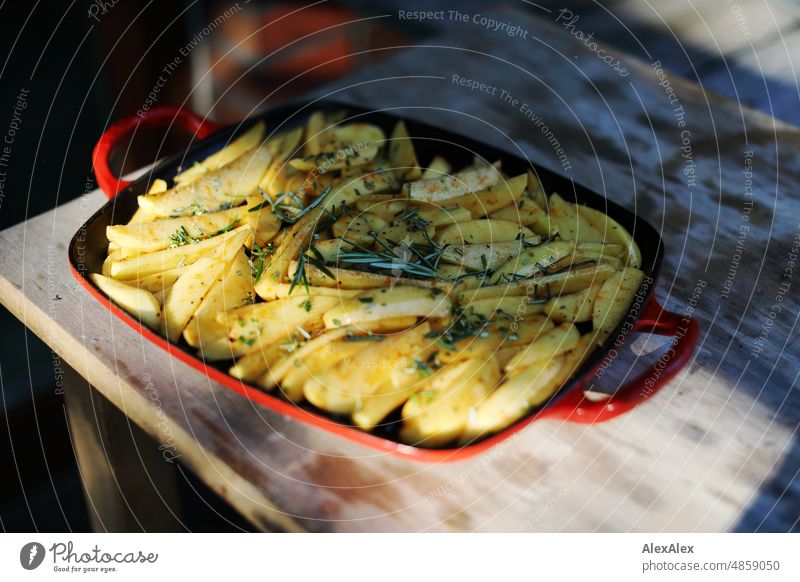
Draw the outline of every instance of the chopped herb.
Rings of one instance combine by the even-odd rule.
[[[373,298],[371,297],[361,297],[357,299],[360,301],[360,302],[368,304],[373,302]]]
[[[428,377],[433,373],[433,369],[429,365],[422,361],[417,358],[414,358],[414,363],[415,369],[420,376],[424,377]]]
[[[189,244],[194,244],[198,243],[200,239],[196,237],[190,235],[185,226],[181,226],[174,234],[169,237],[171,242],[170,247],[173,248],[183,246]]]

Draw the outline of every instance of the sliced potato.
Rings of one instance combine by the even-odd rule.
[[[256,220],[261,212],[247,212],[256,204],[217,212],[171,219],[161,219],[146,223],[123,225],[112,225],[105,228],[108,240],[124,248],[136,249],[139,254],[161,250],[166,248],[199,241],[229,231],[251,217]],[[255,226],[255,222],[248,222],[251,226]],[[271,212],[267,211],[273,218],[277,220]]]
[[[523,197],[516,202],[505,207],[490,214],[490,218],[511,221],[530,227],[537,233],[549,236],[550,232],[549,226],[544,228],[544,232],[539,232],[537,228],[542,229],[539,225],[549,223],[549,218],[546,213],[534,202],[531,199]]]
[[[327,329],[360,324],[364,322],[380,320],[386,318],[405,316],[426,317],[449,317],[452,305],[448,297],[441,293],[437,293],[430,289],[408,286],[396,286],[387,288],[365,292],[329,310],[323,318]]]
[[[400,120],[396,124],[393,131],[389,145],[389,158],[394,172],[398,179],[409,181],[420,179],[422,173],[416,156],[412,139],[409,135],[404,121]]]
[[[365,396],[376,393],[391,380],[388,371],[415,367],[414,358],[425,351],[430,344],[430,340],[425,337],[431,327],[425,322],[416,327],[387,337],[381,341],[349,342],[353,344],[368,345],[368,349],[361,349],[351,358],[340,361],[336,366],[320,372],[306,382],[303,391],[305,396],[312,404],[330,412],[351,414],[360,407],[361,399]]]
[[[468,210],[474,218],[483,217],[507,207],[519,200],[524,190],[527,180],[524,174],[505,180],[501,180],[497,183],[482,190],[449,199],[446,202],[447,206],[456,206]]]
[[[154,295],[145,289],[141,289],[102,275],[94,273],[89,276],[93,283],[114,302],[151,329],[159,329],[161,320],[161,307]]]
[[[263,121],[259,121],[240,136],[215,153],[175,176],[174,181],[178,185],[189,183],[208,171],[216,170],[238,158],[259,145],[264,137],[265,126]]]
[[[421,177],[426,180],[438,178],[450,174],[452,170],[451,164],[443,157],[436,155],[423,173]]]
[[[323,315],[340,302],[337,298],[324,296],[308,297],[300,289],[297,296],[265,303],[258,303],[218,314],[217,319],[227,327],[229,337],[233,340],[258,349],[259,342],[269,346],[295,334],[303,335],[303,331],[310,335],[323,328]]]
[[[216,281],[224,272],[240,251],[243,244],[250,235],[249,229],[237,232],[236,236],[232,237],[218,246],[212,254],[200,258],[187,269],[175,282],[166,295],[164,306],[162,326],[164,335],[171,341],[177,341],[202,301]]]
[[[452,225],[437,233],[436,240],[439,244],[490,244],[498,242],[512,241],[521,238],[532,238],[536,235],[528,229],[514,222],[490,219],[479,219]]]
[[[493,297],[474,300],[469,303],[467,307],[468,312],[486,319],[504,318],[506,319],[523,318],[543,312],[544,305],[540,303],[531,303],[527,297],[523,296],[513,296],[509,295],[504,297]]]
[[[195,243],[167,249],[126,259],[112,261],[110,265],[110,275],[115,278],[124,280],[144,277],[177,268],[192,264],[202,257],[209,255],[219,246],[234,238],[241,238],[242,233],[246,233],[245,240],[253,234],[249,226],[244,225],[231,231]]]
[[[593,307],[595,298],[600,289],[602,284],[599,283],[575,293],[564,294],[551,298],[545,305],[544,310],[554,321],[561,322],[569,322],[574,323],[591,321],[593,314]]]
[[[490,244],[448,245],[441,254],[441,259],[446,262],[477,270],[493,269],[519,254],[527,246],[539,245],[540,237],[535,236],[531,238]]]
[[[524,373],[506,380],[484,400],[477,405],[473,413],[468,415],[465,427],[459,438],[460,444],[466,444],[482,436],[501,430],[527,414],[531,408],[541,405],[557,391],[561,384],[562,371],[565,366],[566,356],[560,356],[555,358],[538,361],[526,369]]]
[[[447,282],[427,279],[414,279],[361,271],[331,267],[326,268],[333,278],[313,265],[306,264],[304,268],[310,285],[352,290],[359,289],[363,290],[387,287],[394,285],[407,285],[425,288],[438,288],[448,292],[452,286]],[[296,272],[297,262],[293,261],[290,268],[290,276]]]
[[[488,165],[484,165],[464,170],[451,175],[444,175],[439,177],[419,180],[408,183],[403,187],[408,198],[437,202],[443,201],[483,190],[498,183],[502,177],[497,167]]]
[[[497,360],[492,357],[487,360],[473,359],[457,363],[436,373],[424,390],[418,393],[407,401],[403,408],[402,413],[404,423],[400,433],[403,440],[410,444],[428,446],[441,446],[451,441],[462,433],[472,410],[479,406],[495,387],[501,378]]]
[[[205,360],[210,361],[226,360],[244,353],[244,348],[241,344],[232,342],[228,336],[227,326],[217,321],[217,314],[251,303],[253,296],[253,282],[244,248],[240,248],[224,274],[220,276],[203,299],[183,332],[183,336],[188,344],[199,349]]]
[[[216,211],[227,206],[243,202],[245,198],[254,194],[271,161],[271,156],[265,143],[216,170],[207,172],[188,184],[180,185],[158,197],[142,196],[138,198],[139,206],[160,217],[188,216]]]
[[[533,277],[537,273],[545,272],[548,268],[559,260],[574,253],[575,245],[574,241],[566,240],[556,240],[525,249],[516,257],[510,259],[493,273],[492,284],[499,284],[505,282],[513,282],[523,278]]]
[[[627,252],[626,259],[628,267],[641,268],[641,253],[637,244],[629,232],[621,225],[610,217],[598,210],[583,206],[579,206],[578,211],[581,218],[582,222],[589,225],[604,236],[605,242],[617,244],[623,246]]]
[[[548,360],[575,348],[580,338],[580,334],[575,326],[570,323],[564,323],[543,334],[525,348],[504,367],[508,371],[518,372],[525,369],[535,363],[544,360]]]
[[[594,301],[592,318],[595,340],[601,344],[605,342],[627,314],[644,280],[644,272],[634,268],[626,268],[605,280],[597,294]]]
[[[550,196],[549,203],[549,211],[550,219],[556,224],[558,232],[562,239],[572,240],[582,242],[590,242],[599,243],[606,242],[601,231],[596,228],[589,222],[581,218],[578,205],[565,201],[562,197],[555,193]]]
[[[332,226],[332,233],[336,237],[362,245],[369,246],[374,242],[374,237],[369,233],[376,233],[387,227],[387,223],[377,215],[369,212],[364,212],[356,216],[351,216],[346,214],[339,218]]]

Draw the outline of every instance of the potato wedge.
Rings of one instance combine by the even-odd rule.
[[[315,111],[308,119],[305,130],[306,142],[304,146],[304,154],[306,157],[315,155],[321,152],[322,137],[327,127],[327,122],[323,113],[319,111]]]
[[[595,340],[601,344],[605,343],[616,328],[623,320],[634,300],[644,280],[644,272],[634,268],[626,268],[605,280],[595,298],[593,306],[592,318]]]
[[[302,298],[308,295],[312,297],[319,296],[327,296],[339,298],[342,301],[355,297],[363,291],[357,290],[351,290],[332,287],[309,286],[308,291],[301,287],[295,286],[293,290],[291,284],[273,283],[267,281],[259,287],[261,293],[259,296],[266,301],[270,301],[292,297]]]
[[[498,183],[501,179],[501,175],[497,167],[489,165],[484,165],[464,170],[451,175],[445,175],[435,178],[425,179],[407,183],[404,187],[405,196],[409,198],[431,202],[441,202],[467,194],[483,190]]]
[[[184,266],[139,278],[136,278],[123,281],[129,284],[148,291],[152,293],[162,292],[166,289],[170,288],[175,282],[188,268],[188,266]]]
[[[398,179],[408,181],[420,179],[422,173],[416,155],[412,139],[409,135],[404,121],[400,120],[395,124],[389,145],[389,159],[393,170]]]
[[[520,200],[490,214],[490,218],[515,222],[530,227],[535,231],[534,225],[538,222],[547,219],[546,213],[537,206],[533,201],[528,198],[523,197]],[[546,231],[545,235],[550,234]]]
[[[587,224],[602,234],[606,238],[605,242],[612,243],[623,246],[626,250],[626,256],[620,257],[626,259],[626,266],[634,268],[640,268],[641,264],[641,253],[637,244],[629,232],[615,220],[600,211],[584,206],[579,206],[578,211],[583,223]]]
[[[541,237],[535,236],[531,238],[505,242],[499,242],[491,244],[473,244],[461,245],[455,244],[447,246],[441,254],[441,259],[446,262],[477,270],[493,269],[518,255],[528,246],[538,245]]]
[[[196,179],[206,172],[216,170],[233,161],[259,145],[264,137],[265,126],[263,121],[259,121],[240,136],[215,153],[175,176],[174,181],[176,185],[186,184]]]
[[[94,273],[90,275],[90,280],[115,303],[121,307],[139,321],[151,329],[159,329],[161,318],[161,306],[152,293],[144,289],[141,289],[102,275]]]
[[[387,223],[377,215],[368,212],[364,212],[356,216],[351,216],[346,214],[339,218],[332,226],[332,232],[334,236],[360,245],[371,246],[374,241],[374,237],[369,233],[376,233],[387,227]]]
[[[332,308],[325,314],[324,321],[326,328],[331,329],[401,316],[428,317],[449,317],[452,305],[448,297],[442,293],[430,289],[408,286],[395,286],[389,288],[367,291]]]
[[[226,360],[244,353],[244,348],[241,344],[232,342],[228,336],[227,326],[217,321],[217,314],[251,303],[253,296],[253,283],[248,260],[243,248],[240,248],[222,276],[219,277],[203,299],[183,332],[183,336],[188,344],[199,349],[204,359],[208,361]]]
[[[249,229],[238,231],[236,235],[219,245],[211,255],[200,258],[187,269],[175,282],[165,297],[162,324],[162,332],[171,341],[176,341],[180,336],[204,298],[214,284],[217,278],[222,276],[241,249],[245,241],[250,235]]]
[[[439,178],[448,175],[452,172],[452,165],[444,158],[437,155],[433,159],[420,178],[425,179],[425,180]]]
[[[402,410],[404,424],[400,434],[402,439],[409,444],[428,446],[441,446],[458,437],[463,431],[471,411],[481,404],[492,391],[500,380],[500,371],[496,360],[493,357],[487,360],[472,359],[457,363],[436,373],[424,390],[408,400]]]
[[[524,190],[527,180],[525,174],[501,181],[480,191],[448,199],[445,204],[449,207],[458,207],[468,210],[473,218],[484,217],[512,205],[519,200]],[[520,223],[515,218],[514,222]]]
[[[577,292],[594,284],[602,283],[616,272],[611,266],[602,265],[589,265],[550,275],[536,275],[531,278],[513,283],[484,286],[478,289],[466,289],[460,288],[454,292],[456,301],[460,304],[466,304],[472,301],[489,297],[500,297],[510,295],[526,295],[532,300],[547,300],[555,296]]]
[[[548,268],[559,260],[574,253],[575,247],[574,241],[566,240],[556,240],[525,249],[517,256],[509,260],[494,272],[492,279],[492,284],[498,284],[506,282],[513,282],[523,278],[529,278],[538,273],[546,272]]]
[[[509,295],[504,297],[491,297],[483,299],[472,300],[466,307],[467,312],[481,317],[487,319],[520,319],[532,316],[543,312],[544,305],[540,303],[531,303],[527,297],[523,296],[513,296]]]
[[[438,232],[435,238],[439,244],[490,244],[516,240],[520,238],[534,238],[534,233],[527,228],[514,222],[490,219],[479,219],[452,225]]]
[[[139,196],[138,200],[141,207],[159,217],[171,217],[188,216],[217,211],[227,206],[239,204],[249,196],[254,194],[271,161],[271,156],[265,143],[216,170],[206,172],[193,181],[173,189],[156,198],[149,196]]]
[[[222,234],[246,223],[255,229],[262,222],[270,221],[273,237],[281,224],[269,209],[262,210],[255,207],[261,204],[254,197],[254,203],[222,211],[193,216],[188,216],[170,219],[161,219],[146,223],[123,225],[111,225],[106,228],[107,239],[123,248],[135,249],[139,255],[194,242]],[[264,218],[260,219],[263,211]]]
[[[234,238],[242,238],[242,233],[247,234],[244,238],[245,242],[253,234],[249,226],[244,225],[228,232],[192,244],[188,244],[126,259],[112,261],[109,268],[110,276],[117,279],[125,280],[144,277],[192,264],[202,257],[207,256],[213,252],[221,245]]]
[[[553,321],[574,323],[591,321],[593,314],[593,307],[595,298],[600,289],[602,284],[599,283],[575,293],[563,294],[552,298],[545,303],[544,311]]]
[[[591,223],[582,218],[578,205],[566,201],[559,195],[554,193],[550,196],[549,203],[549,212],[550,218],[556,225],[558,232],[562,239],[572,240],[580,242],[588,242],[599,243],[606,242],[602,232]]]
[[[537,362],[554,358],[576,347],[580,338],[580,333],[572,323],[564,323],[543,334],[525,348],[506,365],[505,371],[517,373]]]
[[[306,382],[303,391],[306,399],[314,405],[330,412],[351,414],[359,408],[363,397],[377,392],[391,381],[390,372],[395,369],[415,368],[415,356],[425,351],[430,344],[430,340],[425,337],[431,327],[425,322],[416,327],[387,337],[379,341],[350,343],[369,346],[362,349],[351,358],[340,361],[336,366],[320,372]]]
[[[381,147],[386,140],[385,135],[379,127],[370,124],[358,123],[352,123],[346,125],[328,128],[320,137],[320,151],[315,154],[290,160],[289,164],[296,169],[303,171],[309,171],[321,169],[325,171],[338,170],[367,164],[373,160]]]
[[[306,264],[304,268],[310,285],[351,290],[362,290],[388,287],[394,285],[407,285],[425,288],[437,288],[447,292],[451,289],[452,285],[445,281],[426,279],[415,279],[347,269],[332,267],[326,269],[335,277],[333,278],[313,265]],[[293,277],[297,267],[297,262],[293,261],[290,267],[289,274]]]
[[[496,354],[498,350],[513,346],[524,347],[534,341],[543,334],[554,328],[554,323],[545,317],[533,315],[529,317],[518,321],[513,324],[503,320],[488,322],[476,335],[464,338],[454,342],[448,342],[446,333],[437,343],[440,347],[438,358],[442,365],[471,358],[486,359]]]
[[[267,345],[276,343],[295,334],[304,335],[303,332],[310,335],[323,327],[323,315],[330,309],[340,303],[337,297],[321,296],[310,298],[298,288],[296,296],[265,303],[257,303],[217,314],[218,321],[226,325],[229,339],[257,348],[259,342]]]
[[[561,384],[561,373],[565,365],[566,356],[559,356],[555,358],[537,361],[526,369],[524,373],[506,380],[476,406],[473,413],[469,415],[459,439],[460,444],[467,444],[480,437],[503,429],[528,414],[531,408],[541,405],[557,391]]]

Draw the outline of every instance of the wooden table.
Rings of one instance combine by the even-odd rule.
[[[668,248],[657,295],[670,310],[684,312],[691,304],[701,327],[700,344],[691,365],[657,396],[630,413],[606,424],[589,426],[540,421],[486,455],[455,464],[422,465],[379,454],[259,408],[150,345],[93,300],[69,274],[66,259],[67,240],[105,199],[96,191],[0,233],[0,299],[97,390],[69,385],[66,393],[73,435],[98,529],[181,527],[152,517],[170,515],[174,505],[166,459],[175,456],[259,528],[328,531],[443,530],[568,531],[656,531],[789,530],[798,527],[800,445],[795,433],[800,417],[798,378],[796,264],[790,264],[800,236],[799,130],[699,90],[695,85],[670,76],[660,78],[652,65],[610,52],[630,73],[623,77],[559,24],[507,12],[490,16],[518,24],[527,32],[527,39],[489,32],[477,24],[463,23],[435,42],[405,51],[333,89],[334,97],[375,107],[404,107],[403,114],[468,133],[518,152],[603,192],[659,227]],[[662,350],[662,340],[639,338],[602,382],[611,388],[634,367],[652,363]],[[495,95],[471,90],[452,82],[453,74],[499,87]],[[160,442],[161,450],[130,437],[126,417]],[[539,125],[520,110],[523,102],[539,115]],[[564,149],[568,165],[558,158],[553,139]],[[520,103],[505,102],[503,89]]]

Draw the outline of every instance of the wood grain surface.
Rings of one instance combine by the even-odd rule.
[[[72,234],[105,200],[98,191],[0,233],[0,297],[3,303],[137,424],[163,442],[174,443],[181,460],[258,527],[326,531],[651,531],[790,530],[798,527],[800,446],[796,433],[800,412],[796,323],[798,314],[796,253],[800,239],[798,129],[705,92],[646,63],[609,51],[629,73],[623,76],[551,16],[550,22],[511,12],[486,14],[524,28],[527,38],[509,36],[466,22],[425,46],[408,48],[324,93],[363,106],[398,109],[398,113],[462,132],[526,155],[632,209],[662,232],[667,251],[657,294],[666,307],[681,314],[691,308],[701,327],[700,344],[691,365],[657,396],[622,418],[594,427],[542,420],[485,455],[461,463],[424,465],[382,455],[256,407],[153,346],[99,305],[69,274],[65,248]],[[665,340],[639,337],[598,383],[609,391],[662,353]],[[498,88],[494,95],[459,85],[453,74]]]

